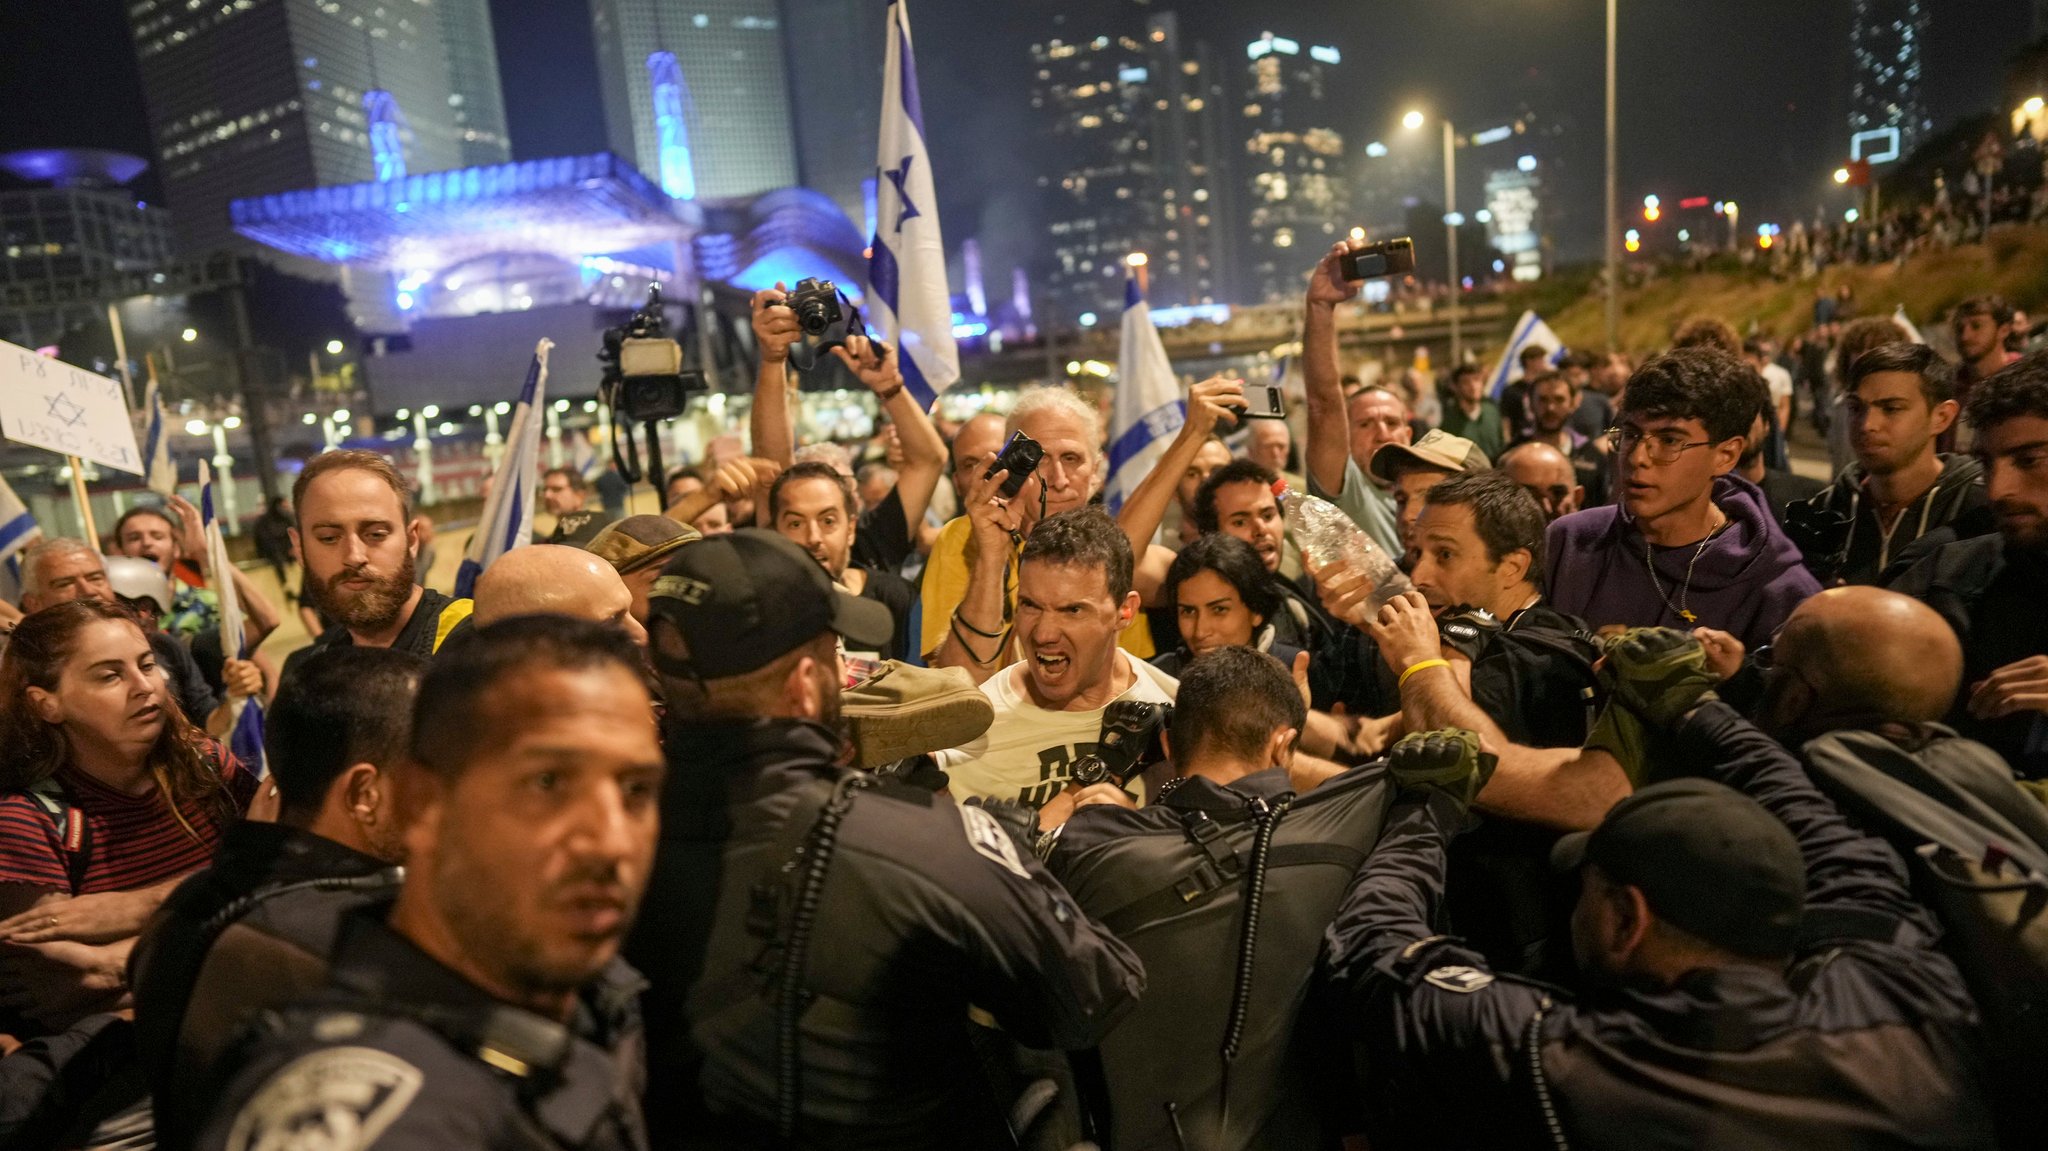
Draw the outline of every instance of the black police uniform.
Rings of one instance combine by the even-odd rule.
[[[390,900],[402,879],[402,870],[324,837],[277,823],[243,821],[227,829],[213,865],[177,887],[133,952],[129,977],[136,1007],[137,1045],[153,1103],[157,1146],[164,1151],[187,1148],[225,1079],[218,1066],[221,1056],[260,1012],[290,1003],[326,985],[329,959],[346,914]]]
[[[371,912],[350,917],[335,955],[327,993],[268,1017],[246,1046],[241,1069],[220,1097],[196,1145],[206,1151],[253,1151],[281,1147],[344,1151],[449,1151],[456,1148],[496,1151],[644,1151],[648,1147],[637,1101],[644,1082],[636,997],[643,981],[622,961],[615,961],[583,990],[570,1025],[498,1001],[418,949]]]
[[[1678,767],[1743,790],[1794,832],[1806,867],[1806,905],[1798,960],[1787,975],[1751,966],[1696,971],[1665,990],[1606,988],[1579,998],[1495,971],[1460,941],[1434,934],[1429,912],[1442,895],[1446,839],[1460,815],[1443,797],[1399,803],[1328,938],[1330,969],[1339,987],[1348,989],[1370,1067],[1374,1147],[1779,1148],[1802,1150],[1887,1147],[1989,1148],[1992,1138],[1973,1053],[1976,1013],[1956,967],[1932,947],[1937,927],[1908,891],[1902,863],[1890,847],[1853,829],[1787,751],[1717,701],[1703,706],[1671,740]]]
[[[648,904],[704,907],[704,886],[717,886],[707,945],[690,935],[707,925],[675,923],[666,941],[636,935],[634,954],[654,976],[649,1015],[655,1032],[686,1025],[702,1061],[703,1101],[723,1137],[707,1146],[771,1145],[780,1099],[795,1099],[798,1146],[953,1150],[1010,1144],[969,1045],[969,1005],[984,1009],[1021,1044],[1075,1050],[1095,1044],[1140,993],[1144,973],[1130,951],[1087,917],[987,811],[879,778],[845,796],[849,773],[834,766],[839,740],[827,727],[799,719],[674,726],[667,741],[670,762],[724,782],[730,831],[717,865],[684,874],[674,863],[691,848],[667,838],[673,806],[664,802],[664,835]],[[792,1080],[778,1073],[778,982],[793,939],[799,880],[818,843],[807,842],[835,795],[847,800],[831,843],[802,974],[803,1005]],[[691,1070],[671,1057],[652,1066],[655,1096],[683,1092]],[[672,980],[700,963],[682,1020]],[[698,855],[722,822],[699,815],[693,829]],[[693,1132],[656,1126],[660,1146],[683,1146]],[[673,968],[649,956],[649,949],[670,953]]]
[[[1082,907],[1130,945],[1147,965],[1148,993],[1099,1045],[1101,1076],[1113,1148],[1199,1147],[1208,1150],[1329,1147],[1334,1133],[1356,1129],[1331,1113],[1357,1097],[1337,1017],[1316,1004],[1314,976],[1324,934],[1379,832],[1392,792],[1378,763],[1357,767],[1297,797],[1285,769],[1267,769],[1222,786],[1197,775],[1170,781],[1144,809],[1099,804],[1079,809],[1057,833],[1046,864]]]

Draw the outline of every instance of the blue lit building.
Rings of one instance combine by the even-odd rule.
[[[663,127],[663,118],[679,97],[693,194],[717,199],[751,195],[798,183],[790,96],[778,0],[589,0],[609,149],[642,171],[654,175],[672,195],[687,194],[674,179],[674,153],[664,162],[663,148],[677,136]],[[677,80],[677,88],[665,96],[661,90],[665,81]]]
[[[171,223],[165,209],[140,202],[126,186],[149,167],[143,158],[116,152],[83,148],[27,150],[0,155],[0,278],[0,287],[42,284],[57,288],[95,275],[156,270],[171,260]],[[53,290],[49,304],[0,309],[0,338],[29,347],[55,342],[68,327],[103,323],[105,310],[91,298],[77,299],[73,293]]]
[[[503,103],[490,29],[488,0],[264,0],[130,0],[125,4],[165,192],[181,252],[199,254],[234,243],[227,205],[232,198],[377,178],[370,141],[375,96],[394,103],[399,115],[392,121],[404,168],[418,173],[509,160]]]
[[[589,394],[596,389],[598,331],[643,302],[648,282],[661,281],[669,300],[712,305],[700,327],[725,344],[745,323],[747,295],[759,288],[812,276],[833,279],[857,299],[864,276],[863,241],[833,200],[804,188],[782,188],[756,196],[706,201],[674,198],[617,155],[600,153],[410,175],[400,179],[296,190],[234,201],[230,210],[237,233],[272,251],[339,267],[355,321],[364,332],[387,337],[366,370],[377,411],[488,402],[503,399],[543,335],[563,346],[553,369],[557,394]],[[743,389],[751,382],[737,375],[722,382]]]

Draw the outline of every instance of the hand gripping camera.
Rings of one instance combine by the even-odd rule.
[[[799,281],[784,302],[795,314],[799,328],[806,339],[790,349],[791,361],[800,372],[812,370],[826,351],[835,346],[843,346],[851,336],[868,336],[861,313],[832,281],[808,278]]]
[[[1121,787],[1132,777],[1167,757],[1161,735],[1173,711],[1172,704],[1119,699],[1105,708],[1096,750],[1077,759],[1072,768],[1072,780],[1077,786],[1084,787],[1103,782],[1112,782]]]

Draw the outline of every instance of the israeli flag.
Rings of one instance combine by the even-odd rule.
[[[869,262],[871,326],[878,338],[898,344],[898,362],[907,388],[926,409],[960,377],[959,355],[952,331],[952,311],[930,159],[927,151],[907,13],[901,1],[889,5],[887,20],[889,26],[878,149],[877,212]]]
[[[1108,479],[1104,492],[1105,506],[1112,516],[1148,474],[1185,423],[1186,403],[1147,304],[1135,279],[1127,280],[1119,357],[1119,383],[1116,389],[1109,432]]]
[[[551,340],[539,340],[512,417],[504,455],[488,485],[481,520],[471,538],[456,579],[455,597],[471,598],[477,577],[504,552],[531,542],[533,512],[531,491],[540,463],[540,446]]]
[[[1507,385],[1521,377],[1519,357],[1523,349],[1533,344],[1551,349],[1550,363],[1554,366],[1563,354],[1564,348],[1562,341],[1532,309],[1524,312],[1515,324],[1512,338],[1493,367],[1488,379],[1487,394],[1496,400],[1500,398]]]
[[[199,462],[200,506],[208,571],[213,574],[219,602],[221,649],[228,659],[249,659],[246,630],[222,529],[217,517],[212,472],[206,461]],[[233,721],[228,741],[229,751],[259,780],[268,776],[264,753],[264,709],[260,697],[244,697],[231,701]]]
[[[176,472],[169,449],[170,428],[162,400],[159,384],[152,367],[146,392],[145,409],[147,420],[143,455],[145,462],[145,479],[147,488],[161,496],[168,497],[174,493],[177,485]]]
[[[12,584],[7,590],[17,598],[20,590],[19,553],[40,538],[41,530],[24,503],[5,481],[4,477],[0,477],[0,583]]]

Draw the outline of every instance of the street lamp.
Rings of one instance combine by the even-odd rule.
[[[198,333],[195,328],[187,327],[182,330],[181,335],[182,341],[189,343],[197,341]]]
[[[345,347],[344,343],[338,339],[330,339],[325,346],[326,352],[330,355],[340,355],[343,351]]]
[[[1442,118],[1445,180],[1445,222],[1450,295],[1449,299],[1450,363],[1453,369],[1462,361],[1461,330],[1461,281],[1458,264],[1457,226],[1463,220],[1456,211],[1455,130],[1449,118]],[[1426,119],[1421,110],[1411,110],[1403,116],[1403,126],[1412,131],[1421,128]]]

